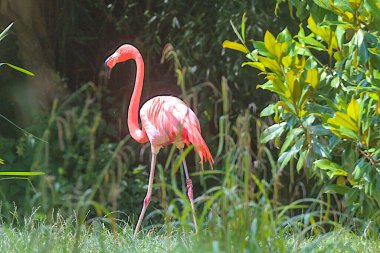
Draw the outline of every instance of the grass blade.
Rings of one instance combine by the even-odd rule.
[[[17,172],[8,171],[4,172],[0,172],[0,176],[34,176],[43,175],[46,173],[42,172]]]
[[[13,65],[9,63],[0,63],[0,68],[3,65],[7,65],[7,66],[12,68],[25,74],[32,76],[34,76],[34,73],[31,72],[20,67]]]
[[[7,35],[10,29],[13,25],[13,21],[9,26],[8,24],[8,28],[7,26],[0,34],[0,41],[4,39]]]

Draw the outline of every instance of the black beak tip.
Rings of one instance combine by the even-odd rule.
[[[109,67],[108,66],[106,61],[104,64],[104,73],[105,79],[109,80],[110,78],[111,72],[111,68]]]

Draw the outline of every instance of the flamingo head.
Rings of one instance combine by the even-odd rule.
[[[129,44],[125,44],[121,46],[114,52],[114,53],[107,58],[104,65],[105,69],[106,77],[109,79],[112,68],[118,63],[129,60],[130,59],[136,59],[137,57],[141,57],[141,55],[137,49],[133,46]]]

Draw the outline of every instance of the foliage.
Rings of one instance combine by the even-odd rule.
[[[213,45],[234,32],[228,23],[231,16],[236,17],[245,9],[250,9],[252,16],[259,18],[253,26],[247,25],[247,30],[259,33],[268,26],[279,31],[280,22],[270,22],[275,3],[230,1],[220,1],[213,3],[198,1],[190,6],[185,1],[115,1],[108,3],[101,1],[80,1],[66,0],[41,4],[44,13],[56,13],[45,18],[49,21],[45,30],[50,35],[40,39],[54,49],[45,53],[52,58],[52,68],[56,69],[59,88],[75,94],[57,101],[56,110],[64,103],[63,110],[55,111],[51,108],[36,115],[29,112],[30,107],[23,106],[17,111],[9,104],[25,101],[23,92],[6,90],[2,85],[2,96],[8,100],[2,100],[4,113],[8,118],[37,135],[47,139],[49,143],[39,143],[35,136],[10,134],[13,127],[1,127],[1,137],[0,153],[7,162],[5,169],[12,168],[44,170],[47,174],[42,181],[34,180],[37,189],[16,185],[17,191],[9,191],[9,181],[0,187],[11,209],[13,200],[27,212],[35,205],[42,205],[43,214],[60,207],[66,211],[75,209],[79,197],[91,192],[93,178],[103,178],[102,185],[93,197],[107,210],[120,209],[128,213],[138,213],[145,191],[146,176],[147,147],[128,140],[128,146],[116,151],[119,141],[128,134],[125,120],[134,71],[132,64],[131,73],[124,71],[107,85],[111,92],[99,96],[103,89],[95,91],[88,87],[83,92],[82,85],[90,80],[98,85],[102,83],[101,65],[108,52],[122,43],[133,43],[142,51],[146,65],[146,77],[143,101],[157,94],[179,94],[171,67],[174,66],[177,76],[182,75],[184,82],[179,83],[181,95],[192,107],[200,118],[203,132],[212,150],[218,144],[218,155],[221,160],[224,144],[211,136],[219,132],[219,121],[225,126],[230,124],[228,116],[222,116],[222,100],[218,87],[224,76],[241,84],[240,89],[236,85],[224,86],[223,94],[229,97],[231,119],[235,118],[244,109],[250,96],[250,85],[238,74],[239,70],[234,64],[237,60],[234,56]],[[160,64],[161,48],[172,42],[181,64],[178,68],[171,64]],[[105,174],[101,173],[114,150],[118,156]],[[158,163],[166,164],[167,151],[163,151]],[[232,90],[241,89],[240,95],[232,99]],[[210,10],[217,11],[220,15],[209,15]],[[158,200],[153,198],[152,207]],[[25,114],[33,120],[24,119]],[[196,167],[191,160],[189,166]],[[9,86],[14,86],[11,79]],[[28,110],[23,114],[18,111]],[[207,185],[201,185],[204,190]]]
[[[0,171],[0,176],[7,176],[18,177],[19,180],[21,176],[22,177],[26,179],[25,177],[31,176],[42,175],[45,173],[39,172],[34,172],[6,171]],[[12,68],[28,75],[34,76],[32,75],[35,75],[31,72],[22,68],[9,63],[0,63],[0,67],[4,65]],[[0,34],[0,41],[4,39],[7,35],[13,24],[12,22],[10,25],[3,30]],[[4,119],[14,125],[18,128],[27,133],[27,132],[16,125],[0,113],[0,117]],[[0,158],[0,165],[4,165],[4,160]]]
[[[32,75],[35,75],[31,72],[22,68],[9,63],[0,63],[0,67],[4,65],[19,71],[28,75],[34,76]],[[6,37],[9,31],[13,25],[13,23],[12,23],[6,27],[0,34],[0,42]]]
[[[291,35],[297,26],[291,24],[276,36],[285,23],[281,18],[270,16],[274,2],[196,1],[190,6],[183,1],[114,1],[108,5],[103,1],[82,1],[64,0],[60,6],[53,28],[57,72],[62,76],[62,87],[67,85],[72,93],[63,99],[54,101],[49,111],[38,115],[28,129],[49,142],[37,142],[33,136],[0,139],[0,154],[8,163],[3,166],[43,170],[47,175],[32,180],[36,187],[6,182],[0,184],[4,238],[4,250],[11,246],[16,251],[31,250],[30,237],[35,240],[44,252],[57,246],[66,251],[135,251],[139,250],[208,251],[247,251],[280,252],[326,248],[321,242],[329,236],[326,232],[344,227],[355,227],[355,231],[362,234],[354,250],[373,246],[375,252],[379,245],[360,244],[360,239],[377,238],[377,224],[354,216],[352,209],[367,217],[374,217],[378,203],[376,199],[379,134],[378,97],[378,39],[376,18],[364,12],[373,5],[360,5],[352,19],[349,14],[337,15],[344,6],[315,1],[290,1],[291,12],[297,6],[296,16],[301,17],[312,4],[312,15],[295,36]],[[126,70],[107,85],[111,93],[95,78],[103,76],[99,68],[107,52],[126,41],[139,46],[146,63],[146,78],[143,101],[159,93],[175,94],[173,67],[181,97],[199,114],[203,133],[215,156],[216,170],[192,173],[200,235],[193,235],[191,211],[181,166],[185,156],[191,168],[195,166],[187,149],[184,155],[177,155],[175,147],[163,149],[158,160],[151,204],[138,241],[131,242],[132,229],[146,191],[149,155],[149,144],[141,146],[130,139],[125,127],[125,118],[131,90],[124,79],[133,80],[133,74],[125,75]],[[241,42],[226,41],[223,46],[243,52],[249,59],[243,64],[262,72],[260,77],[245,78],[250,70],[237,68],[235,55],[217,46],[225,38],[232,36],[235,31]],[[262,118],[255,118],[255,108],[270,100],[266,93],[255,93],[257,106],[252,103],[252,85],[264,76],[268,82],[258,87],[277,95],[278,102],[269,105],[261,113]],[[345,212],[331,208],[337,193],[344,195]],[[19,207],[21,218],[32,211],[37,219],[18,222],[12,201]],[[245,9],[247,14],[243,15],[240,30],[227,24],[230,18],[235,19]],[[319,187],[328,195],[321,194],[316,198],[306,198],[306,190]],[[253,51],[246,34],[264,37],[263,41],[253,40]],[[342,248],[352,238],[350,233],[342,231],[348,239],[336,243]],[[314,176],[312,180],[294,176],[293,169],[309,177]],[[285,168],[289,168],[289,182],[283,182],[284,176]],[[279,160],[275,162],[276,151],[270,149],[274,146],[279,147]],[[250,17],[255,17],[255,25],[245,23]],[[170,66],[159,63],[162,50],[162,57]],[[164,86],[156,80],[164,80],[169,86]],[[277,10],[280,15],[283,10],[280,5]],[[342,234],[332,232],[332,238]],[[285,14],[286,21],[291,15]]]
[[[23,213],[30,213],[34,206],[40,206],[41,214],[54,215],[53,210],[60,209],[62,213],[70,213],[76,210],[81,215],[91,209],[90,216],[107,213],[111,210],[121,209],[131,213],[135,206],[134,202],[138,197],[142,197],[143,191],[139,185],[142,177],[147,176],[142,167],[130,167],[136,156],[134,150],[124,147],[125,143],[129,140],[128,136],[116,143],[109,140],[113,135],[104,132],[115,133],[114,129],[106,124],[99,109],[102,103],[101,94],[101,88],[97,88],[92,83],[88,83],[61,103],[55,102],[49,116],[38,120],[46,125],[46,129],[32,129],[33,132],[41,132],[42,139],[47,142],[36,142],[33,137],[27,136],[16,141],[10,139],[2,138],[0,144],[0,151],[13,167],[28,168],[32,172],[40,170],[47,174],[41,179],[32,181],[35,187],[23,186],[9,187],[10,182],[5,182],[0,185],[1,192],[3,196],[3,209],[7,210],[11,209],[13,205],[5,204],[14,201]],[[120,208],[117,200],[122,195],[127,200]],[[28,201],[15,197],[22,194]],[[8,150],[16,150],[15,154],[9,154]],[[126,185],[131,186],[130,190],[124,190]],[[12,169],[8,165],[4,169]]]
[[[261,117],[273,116],[275,122],[264,131],[261,137],[262,144],[272,141],[280,150],[277,163],[282,170],[296,161],[297,172],[305,172],[308,177],[314,176],[325,181],[324,192],[344,195],[343,204],[348,214],[355,211],[360,215],[380,222],[378,210],[380,206],[380,127],[380,65],[379,6],[373,1],[322,1],[317,0],[304,2],[299,5],[300,1],[289,1],[291,12],[295,6],[298,16],[305,17],[306,13],[305,9],[309,9],[310,13],[305,24],[300,24],[298,33],[293,37],[286,28],[275,37],[270,31],[266,32],[263,41],[252,40],[253,50],[248,50],[250,46],[245,39],[244,18],[238,35],[240,42],[224,41],[224,47],[244,52],[248,60],[241,65],[256,68],[268,81],[256,87],[270,91],[277,95],[278,102],[269,104],[261,113]]]

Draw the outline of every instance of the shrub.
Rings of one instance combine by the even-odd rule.
[[[261,112],[260,117],[273,116],[274,123],[265,130],[260,138],[262,143],[273,142],[280,150],[277,163],[282,170],[293,164],[299,173],[304,172],[307,176],[321,179],[324,183],[323,192],[329,194],[339,194],[343,196],[343,205],[348,213],[356,212],[359,216],[374,219],[379,223],[380,189],[380,67],[379,7],[374,1],[316,1],[289,1],[290,11],[297,7],[297,14],[301,19],[307,15],[307,22],[300,24],[298,33],[293,36],[286,28],[275,37],[269,30],[265,33],[263,41],[252,40],[252,45],[245,40],[245,18],[242,22],[239,42],[225,41],[222,46],[243,52],[248,60],[241,66],[249,66],[259,70],[267,81],[257,87],[275,93],[278,101],[270,104]]]

